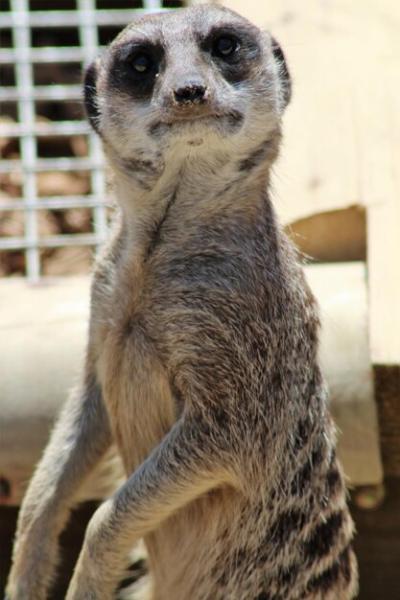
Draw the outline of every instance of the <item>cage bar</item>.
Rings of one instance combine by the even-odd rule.
[[[27,167],[24,175],[22,187],[26,206],[25,215],[26,263],[26,273],[29,280],[38,280],[40,273],[40,262],[38,244],[37,216],[31,205],[37,198],[35,164],[37,156],[35,136],[32,132],[35,121],[35,109],[32,96],[33,84],[32,64],[27,60],[29,55],[31,45],[28,12],[28,0],[11,0],[11,17],[13,21],[13,38],[14,46],[18,48],[16,60],[16,80],[18,89],[24,89],[26,94],[18,100],[18,112],[19,120],[27,129],[21,140],[21,152],[22,164]]]

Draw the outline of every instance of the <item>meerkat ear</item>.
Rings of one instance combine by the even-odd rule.
[[[97,100],[97,86],[96,88],[99,63],[100,59],[95,59],[87,68],[85,72],[83,85],[84,89],[84,103],[88,120],[95,131],[100,135],[99,126],[99,119],[100,115]]]
[[[291,99],[292,87],[291,79],[285,56],[281,47],[275,38],[271,35],[271,44],[272,50],[274,57],[278,64],[279,68],[279,74],[282,85],[283,107],[285,109]]]

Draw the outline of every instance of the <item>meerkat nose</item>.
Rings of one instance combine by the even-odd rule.
[[[206,99],[207,86],[200,84],[188,84],[173,91],[175,102],[180,105],[187,104],[199,104],[204,102]]]

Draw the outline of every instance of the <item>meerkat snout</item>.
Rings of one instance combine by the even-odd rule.
[[[208,97],[207,88],[203,83],[193,82],[189,82],[184,85],[179,87],[173,91],[173,96],[176,104],[179,105],[204,104],[207,100]]]

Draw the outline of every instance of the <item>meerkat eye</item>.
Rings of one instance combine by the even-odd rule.
[[[143,52],[139,52],[130,59],[130,63],[132,67],[137,73],[141,74],[145,74],[151,71],[154,65],[153,59],[147,54]]]
[[[228,58],[232,56],[239,48],[239,44],[238,40],[232,37],[225,35],[221,36],[214,42],[213,49],[214,54],[222,58]]]

